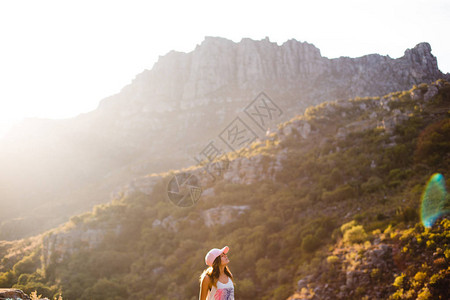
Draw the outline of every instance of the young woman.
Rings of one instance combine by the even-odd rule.
[[[214,248],[209,251],[205,257],[205,262],[209,267],[203,271],[200,277],[200,291],[199,300],[234,300],[234,288],[233,277],[228,266],[229,261],[227,255],[226,255],[229,250],[228,245],[221,249]]]

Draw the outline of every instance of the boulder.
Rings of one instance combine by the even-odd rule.
[[[11,300],[13,299],[28,300],[32,299],[21,290],[17,289],[0,289],[0,300],[5,299]]]

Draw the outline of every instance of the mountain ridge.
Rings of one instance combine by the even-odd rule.
[[[266,40],[256,41],[244,38],[239,44],[222,38],[208,37],[190,53],[173,52],[161,57],[151,70],[144,71],[118,94],[105,98],[94,111],[66,120],[32,120],[13,131],[1,141],[0,159],[3,169],[0,179],[4,201],[0,203],[1,213],[0,238],[12,239],[34,234],[66,221],[74,213],[79,213],[107,200],[110,193],[130,179],[144,174],[188,167],[207,142],[205,138],[212,138],[263,90],[282,108],[284,114],[275,122],[283,122],[302,112],[309,106],[332,100],[371,96],[379,96],[398,90],[410,89],[414,84],[433,81],[446,76],[439,71],[429,44],[424,43],[406,51],[402,58],[394,59],[374,54],[357,58],[326,59],[320,55],[320,50],[311,44],[290,40],[280,45]],[[24,212],[23,207],[31,207],[36,214]]]
[[[348,70],[348,61],[354,61],[359,64],[356,68],[364,68],[366,63],[373,66],[379,63],[400,62],[394,66],[394,73],[400,73],[404,80],[409,80],[410,87],[415,84],[429,81],[428,75],[433,81],[442,78],[448,78],[449,74],[442,74],[437,67],[437,62],[431,53],[431,46],[425,42],[417,44],[414,48],[405,50],[403,57],[395,59],[377,54],[370,54],[354,58],[344,56],[337,58],[330,59],[321,56],[320,50],[312,44],[299,42],[293,39],[286,41],[280,46],[268,40],[254,41],[250,39],[243,39],[238,44],[224,38],[206,37],[204,41],[191,52],[182,52],[172,51],[165,55],[160,57],[151,70],[146,70],[136,76],[132,83],[126,86],[121,92],[125,92],[132,85],[151,80],[154,72],[161,72],[158,77],[162,78],[171,71],[189,69],[168,81],[175,81],[162,89],[168,89],[162,93],[168,99],[180,100],[198,99],[225,86],[232,86],[236,84],[233,79],[238,83],[238,89],[253,81],[259,82],[263,81],[268,77],[272,79],[287,76],[287,80],[294,82],[299,77],[319,76],[328,66],[334,72],[346,71],[346,72],[363,70]],[[202,85],[210,74],[198,71],[203,69],[214,70],[220,70],[220,78],[214,77],[208,84]],[[378,95],[368,93],[365,88],[349,96],[343,96],[344,99]],[[266,60],[264,50],[270,52],[277,61],[272,65],[262,63]],[[254,93],[261,91],[268,85],[254,84],[252,88]],[[412,62],[423,67],[407,71],[408,62]],[[380,95],[401,89],[394,85],[389,91],[376,91]],[[99,109],[111,102],[111,96],[101,101]],[[198,61],[198,55],[204,60],[204,53],[208,53],[206,61]],[[255,55],[259,57],[253,62],[248,56]],[[339,98],[328,97],[320,100],[335,100]],[[199,78],[191,77],[200,74]],[[256,77],[249,80],[250,75]],[[245,52],[251,50],[251,55]],[[248,50],[241,49],[247,46]],[[191,88],[195,84],[197,88]],[[179,82],[184,80],[185,84]]]

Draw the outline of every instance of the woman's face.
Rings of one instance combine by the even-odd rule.
[[[221,265],[227,265],[229,262],[229,260],[226,254],[224,253],[223,253],[220,255],[221,259]]]

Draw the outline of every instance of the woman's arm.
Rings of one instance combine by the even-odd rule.
[[[210,283],[210,279],[208,275],[204,275],[206,276],[204,277],[200,287],[200,291],[199,300],[206,300],[206,296],[207,298]]]

